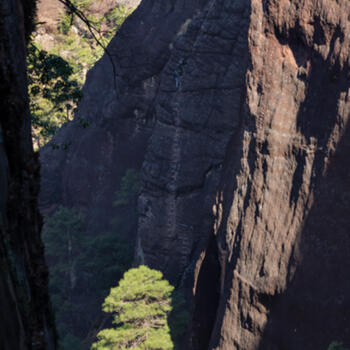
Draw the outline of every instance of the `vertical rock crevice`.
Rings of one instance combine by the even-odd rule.
[[[218,248],[215,235],[211,235],[205,252],[205,256],[201,265],[196,285],[196,289],[194,295],[194,309],[193,313],[191,339],[192,339],[191,350],[208,350],[209,345],[216,318],[220,295],[220,283],[221,269],[219,259]]]

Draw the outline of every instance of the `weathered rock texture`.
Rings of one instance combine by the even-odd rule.
[[[43,248],[40,237],[41,217],[38,210],[37,201],[39,189],[39,166],[38,157],[33,153],[30,134],[30,119],[26,86],[25,57],[26,37],[31,28],[35,3],[31,1],[2,0],[0,4],[0,159],[0,315],[1,322],[0,333],[0,350],[56,349],[54,327],[49,306],[48,289],[48,274],[43,255]]]
[[[62,203],[77,206],[89,212],[90,227],[97,229],[107,218],[113,192],[127,167],[142,168],[143,185],[139,200],[140,214],[138,236],[137,261],[162,270],[172,283],[183,288],[191,301],[191,323],[189,327],[187,348],[195,350],[268,349],[325,349],[332,340],[342,340],[350,346],[350,167],[349,163],[350,63],[350,4],[348,0],[222,0],[174,1],[144,0],[109,46],[114,59],[116,79],[107,56],[103,58],[89,74],[82,103],[76,121],[62,129],[55,139],[56,143],[73,142],[68,152],[45,149],[42,153],[44,171],[42,202],[45,208]],[[87,118],[93,125],[84,131],[79,125],[79,117]]]
[[[263,349],[324,349],[334,338],[350,341],[349,324],[350,311],[349,296],[350,239],[349,232],[350,189],[349,144],[350,82],[349,78],[350,48],[350,3],[346,1],[331,2],[327,1],[252,1],[252,7],[248,37],[250,60],[246,76],[245,101],[241,114],[242,126],[240,133],[241,156],[232,156],[236,150],[229,146],[216,207],[217,216],[215,233],[217,238],[222,271],[220,305],[210,347],[217,349],[250,349],[259,347]]]

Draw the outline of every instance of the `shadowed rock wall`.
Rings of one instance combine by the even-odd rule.
[[[44,261],[43,248],[40,237],[41,217],[38,210],[37,201],[39,189],[39,164],[37,155],[33,154],[30,132],[30,119],[26,84],[25,59],[26,38],[31,30],[35,5],[34,1],[25,2],[10,0],[3,0],[0,4],[0,164],[0,315],[1,322],[0,333],[0,350],[55,349],[55,331],[49,305],[48,290],[48,272]]]
[[[142,187],[139,200],[140,212],[136,261],[162,270],[171,282],[184,290],[188,298],[192,317],[188,333],[188,348],[193,350],[272,349],[325,349],[332,340],[342,340],[350,346],[349,311],[349,213],[350,183],[348,127],[349,107],[350,3],[346,0],[282,0],[230,0],[170,1],[144,0],[108,47],[114,58],[116,77],[114,81],[112,67],[106,55],[89,74],[76,121],[62,129],[55,139],[56,144],[74,140],[68,152],[44,149],[42,153],[43,169],[42,203],[46,208],[59,203],[75,205],[89,212],[90,227],[103,224],[108,218],[108,208],[122,175],[128,167],[142,169]],[[83,130],[79,125],[79,116],[89,119],[91,127]]]
[[[86,212],[89,219],[89,228],[91,232],[101,231],[108,223],[115,210],[112,205],[115,198],[115,191],[119,189],[120,180],[128,167],[140,170],[146,149],[147,141],[152,132],[155,120],[154,101],[159,89],[160,75],[169,58],[171,50],[171,43],[175,38],[182,24],[192,16],[206,1],[195,0],[177,4],[174,0],[166,3],[159,1],[148,1],[142,4],[129,18],[109,45],[108,49],[113,59],[117,75],[114,80],[114,72],[108,56],[105,55],[88,74],[86,83],[83,90],[84,96],[74,122],[62,128],[53,142],[61,146],[67,143],[71,143],[68,150],[55,150],[49,145],[41,151],[41,160],[43,165],[42,178],[41,206],[48,212],[58,204],[77,207]],[[89,127],[83,128],[80,122],[80,117],[92,123]]]

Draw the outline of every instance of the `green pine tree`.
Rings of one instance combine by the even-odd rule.
[[[348,349],[344,347],[342,342],[339,342],[335,341],[333,342],[329,345],[328,350],[348,350]]]
[[[74,340],[77,345],[78,339],[71,333],[75,326],[79,322],[78,315],[79,305],[76,298],[79,275],[77,267],[78,258],[84,250],[85,233],[83,229],[83,222],[81,217],[76,210],[60,206],[53,215],[45,220],[45,225],[43,231],[43,240],[45,244],[45,251],[46,259],[50,269],[50,278],[49,283],[51,298],[55,312],[57,325],[59,334],[62,336],[60,344],[61,348],[70,349],[63,344],[70,343]],[[80,349],[76,345],[75,349]]]
[[[56,315],[56,322],[60,338],[60,349],[65,350],[85,348],[91,344],[97,331],[103,328],[102,324],[110,322],[111,316],[103,315],[99,307],[108,294],[111,286],[121,279],[123,275],[131,266],[134,253],[133,249],[137,226],[137,199],[139,184],[137,171],[129,168],[123,177],[114,201],[115,211],[114,218],[105,232],[97,232],[86,234],[86,223],[77,210],[60,206],[52,216],[46,218],[43,233],[43,240],[46,246],[46,256],[50,271],[50,284],[51,298]]]
[[[101,330],[97,335],[98,341],[92,345],[92,350],[124,350],[128,349],[139,350],[143,349],[152,350],[172,350],[174,347],[170,334],[167,318],[171,310],[171,294],[174,288],[166,280],[162,279],[162,273],[142,265],[137,268],[131,269],[125,273],[118,286],[111,289],[110,295],[106,298],[103,304],[103,311],[110,313],[114,313],[114,323],[117,328]]]

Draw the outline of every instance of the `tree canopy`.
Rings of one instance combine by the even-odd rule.
[[[52,47],[46,47],[47,51],[42,48],[43,43],[40,38],[39,32],[33,34],[31,41],[28,47],[27,63],[28,77],[28,89],[30,100],[30,107],[32,118],[32,136],[35,149],[39,149],[50,141],[60,127],[65,123],[72,120],[79,101],[82,96],[82,87],[85,81],[86,73],[105,52],[109,55],[106,48],[109,42],[119,29],[126,18],[132,13],[133,9],[120,5],[112,7],[101,15],[94,15],[91,9],[95,2],[91,0],[58,0],[65,5],[65,10],[61,13],[56,29],[49,33],[52,38]],[[82,127],[86,127],[90,124],[80,115],[80,123]],[[70,144],[60,145],[52,143],[52,147],[66,149]],[[43,28],[43,23],[39,23],[38,27]]]
[[[117,287],[111,289],[110,293],[105,300],[103,304],[103,311],[110,313],[114,313],[114,320],[115,328],[102,330],[97,335],[98,341],[92,345],[92,350],[123,350],[130,349],[139,350],[144,349],[153,350],[170,350],[174,348],[171,338],[167,318],[172,308],[171,303],[171,294],[174,288],[170,285],[168,281],[164,280],[161,272],[142,265],[126,272]]]
[[[329,345],[328,350],[348,350],[348,349],[344,347],[342,342],[339,342],[335,341],[333,342]]]
[[[66,60],[59,56],[48,52],[42,49],[33,43],[30,43],[28,50],[27,64],[28,66],[28,89],[30,97],[30,109],[32,117],[33,141],[37,150],[50,140],[62,124],[72,119],[72,114],[76,106],[82,95],[80,86],[77,80],[73,78],[73,68]]]
[[[68,350],[72,349],[77,350],[89,347],[95,337],[97,331],[109,317],[101,312],[100,305],[108,294],[111,286],[115,285],[123,276],[124,272],[130,269],[134,253],[133,249],[137,226],[137,198],[139,186],[138,173],[133,169],[128,169],[123,177],[115,195],[112,205],[115,211],[113,218],[104,231],[87,232],[86,217],[81,210],[59,206],[52,215],[45,218],[45,224],[43,230],[43,239],[46,249],[46,256],[50,271],[50,287],[51,297],[56,316],[57,329],[60,336],[60,349]]]

